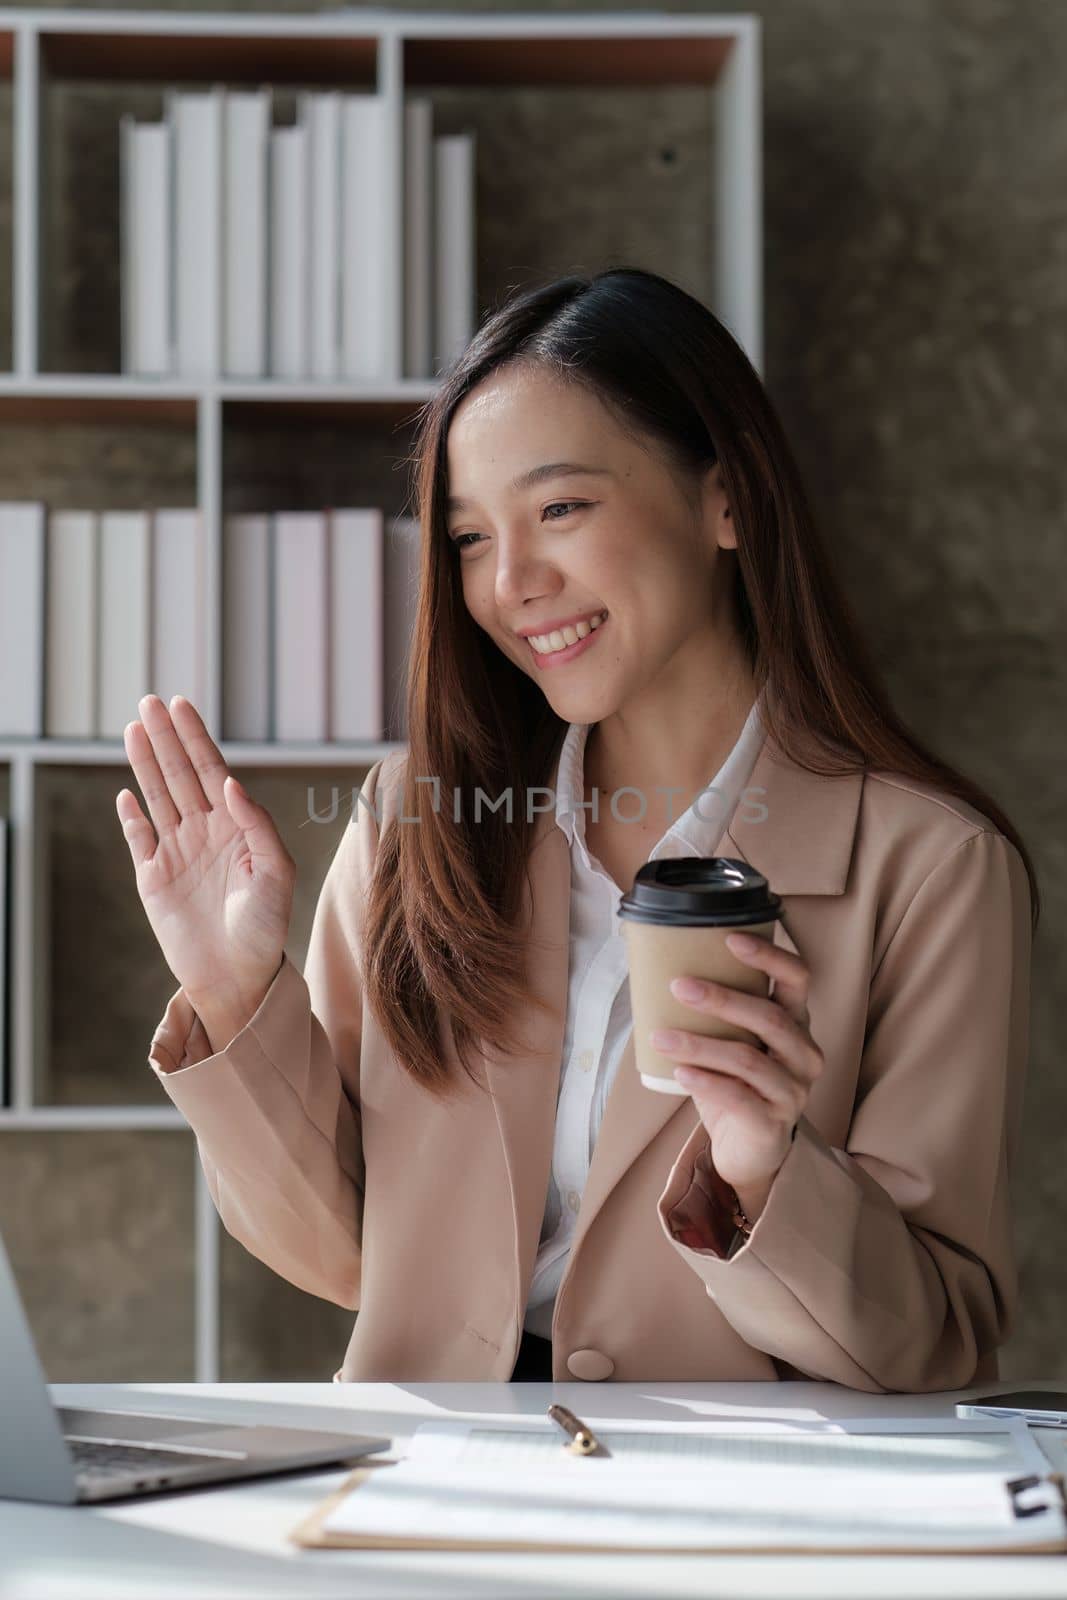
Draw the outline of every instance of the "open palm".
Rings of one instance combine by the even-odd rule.
[[[150,923],[170,970],[193,1003],[231,1007],[257,1005],[279,968],[289,927],[295,882],[295,865],[265,807],[253,803],[230,772],[193,704],[176,695],[169,708],[155,695],[146,695],[139,704],[141,719],[126,725],[124,746],[148,807],[150,822],[129,788],[116,795],[116,807],[135,867],[137,888]]]

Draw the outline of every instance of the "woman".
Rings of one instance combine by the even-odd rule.
[[[338,1379],[826,1379],[871,1392],[948,1390],[991,1379],[1018,1306],[1008,1190],[1019,1128],[1028,1035],[1029,962],[1038,891],[1025,845],[990,796],[925,750],[896,718],[834,581],[785,438],[756,373],[724,327],[697,301],[655,274],[622,269],[562,280],[512,300],[488,319],[420,415],[414,486],[424,539],[408,694],[408,748],[372,765],[321,889],[303,978],[285,955],[295,867],[270,817],[235,781],[190,703],[146,698],[125,742],[151,821],[126,789],[116,799],[146,912],[179,984],[152,1041],[150,1064],[194,1130],[213,1199],[229,1232],[287,1280],[359,1313]],[[665,854],[727,855],[753,863],[784,902],[774,938],[734,952],[773,980],[766,1000],[727,988],[675,989],[686,1004],[751,1029],[761,1048],[687,1032],[662,1045],[688,1095],[650,1094],[635,1071],[618,898],[644,860]]]

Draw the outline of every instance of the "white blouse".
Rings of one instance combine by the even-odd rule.
[[[591,1157],[614,1076],[632,1029],[625,943],[616,913],[622,890],[586,848],[583,761],[590,724],[570,724],[561,751],[556,788],[555,820],[571,845],[569,990],[551,1174],[541,1235],[524,1324],[527,1330],[550,1340],[555,1300],[572,1240]],[[713,854],[726,824],[740,800],[765,738],[756,702],[738,739],[716,777],[660,838],[647,859]],[[657,790],[646,798],[649,816],[667,815],[682,797]],[[620,816],[634,816],[638,803],[636,795],[623,793],[616,804]],[[601,808],[609,808],[611,795],[603,792],[598,797]]]

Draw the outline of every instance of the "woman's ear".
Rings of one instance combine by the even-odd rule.
[[[704,503],[707,526],[718,547],[737,549],[736,531],[722,482],[721,465],[717,462],[706,474],[704,484]]]

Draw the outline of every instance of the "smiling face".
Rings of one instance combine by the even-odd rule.
[[[721,652],[720,632],[730,629],[727,549],[737,545],[717,466],[706,476],[696,502],[656,442],[638,443],[589,390],[536,366],[514,364],[487,377],[456,409],[447,435],[448,530],[468,612],[504,654],[539,684],[552,707],[565,721],[594,723],[649,695],[669,694],[685,685],[695,664]],[[590,632],[588,622],[545,639],[554,626],[599,616],[605,619]],[[537,634],[540,651],[524,635]]]

